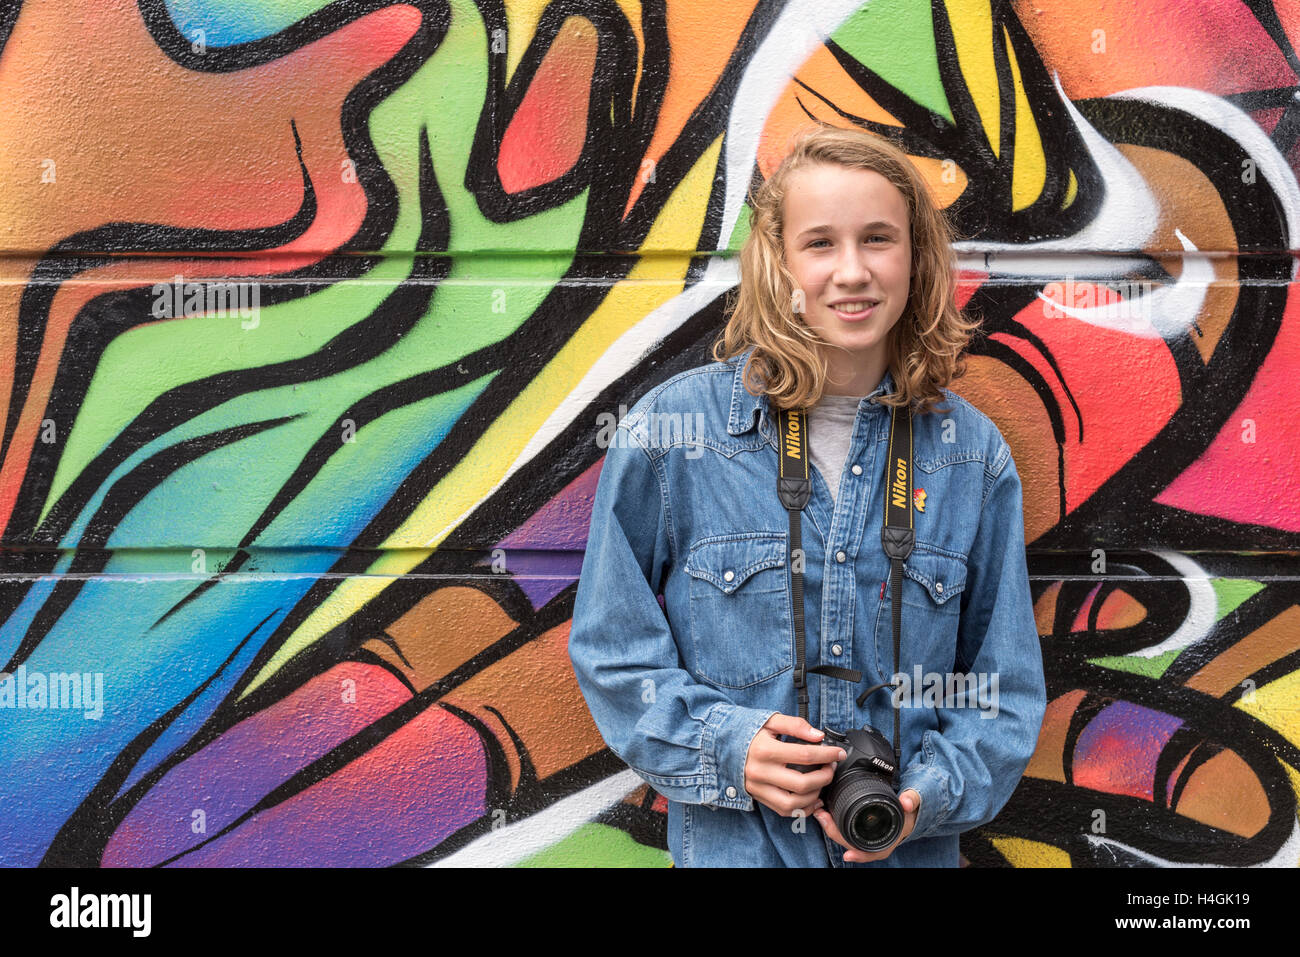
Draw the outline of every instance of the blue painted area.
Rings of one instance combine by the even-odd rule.
[[[328,5],[329,0],[228,0],[166,0],[166,6],[178,30],[192,41],[198,36],[195,31],[202,30],[204,43],[211,47],[225,47],[260,39],[279,32],[318,9]]]
[[[397,409],[357,430],[355,455],[345,445],[268,529],[266,537],[328,546],[275,554],[274,578],[216,585],[155,627],[159,618],[200,585],[200,578],[158,576],[158,553],[123,549],[113,555],[102,575],[89,581],[25,664],[29,672],[103,675],[103,715],[89,720],[80,710],[0,710],[0,866],[37,865],[56,834],[120,753],[150,725],[210,678],[258,621],[275,612],[228,669],[151,746],[129,774],[128,787],[187,741],[217,708],[277,626],[339,556],[331,546],[350,543],[395,495],[400,484],[439,444],[493,377],[487,376],[449,393]],[[300,420],[213,451],[162,480],[127,514],[110,539],[128,541],[231,542],[247,527],[248,506],[270,500],[250,485],[276,469],[249,470],[248,462],[282,463],[285,432],[312,423]],[[189,551],[169,553],[177,574],[189,572]],[[213,572],[228,555],[215,547],[208,552],[208,570]],[[33,590],[20,621],[29,623],[40,599]],[[22,633],[15,618],[6,630],[6,643]],[[232,493],[224,496],[209,491],[214,482]]]

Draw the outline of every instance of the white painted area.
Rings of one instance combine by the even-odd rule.
[[[1088,841],[1095,846],[1112,847],[1117,848],[1157,866],[1176,867],[1215,868],[1225,868],[1236,865],[1227,865],[1208,863],[1194,863],[1170,861],[1140,850],[1124,843],[1097,835],[1087,834]],[[1300,821],[1297,821],[1288,839],[1271,859],[1254,866],[1261,867],[1293,868],[1300,864]],[[1120,864],[1117,856],[1116,863]]]
[[[1180,573],[1181,579],[1189,594],[1189,608],[1186,616],[1174,632],[1158,644],[1127,653],[1138,657],[1152,658],[1170,651],[1183,649],[1206,637],[1214,626],[1217,615],[1217,597],[1209,577],[1203,568],[1186,555],[1175,551],[1160,549],[1154,551]]]
[[[615,804],[645,783],[632,770],[626,770],[603,780],[556,802],[540,812],[520,821],[494,830],[459,851],[430,865],[434,867],[504,867],[513,865],[544,850],[566,838],[607,808]]]

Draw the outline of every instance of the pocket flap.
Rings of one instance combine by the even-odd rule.
[[[730,536],[719,539],[705,539],[692,546],[685,567],[686,572],[695,577],[708,581],[727,594],[731,594],[755,573],[764,569],[784,566],[786,558],[786,534],[754,533],[741,536]]]
[[[967,570],[966,562],[960,558],[933,551],[916,542],[911,555],[904,562],[904,573],[925,588],[936,603],[941,605],[964,590]]]

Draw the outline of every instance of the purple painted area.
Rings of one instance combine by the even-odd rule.
[[[130,812],[109,841],[102,860],[103,866],[152,866],[199,843],[226,826],[302,768],[409,699],[411,694],[392,674],[377,666],[346,662],[317,677],[272,706],[238,724],[166,774]]]
[[[546,551],[572,551],[580,554],[585,551],[596,487],[603,462],[603,457],[538,510],[526,521],[498,544],[501,548]]]
[[[497,547],[508,550],[508,570],[535,609],[541,608],[578,579],[585,551],[596,487],[603,462],[603,457],[543,506],[514,531],[499,542]],[[486,559],[475,565],[489,565],[491,560]]]
[[[388,738],[329,777],[288,800],[255,816],[235,830],[175,862],[175,866],[305,866],[360,867],[392,865],[435,847],[450,834],[486,815],[487,757],[478,734],[460,718],[433,705]]]
[[[583,559],[583,552],[513,552],[509,558],[509,572],[536,610],[541,608],[562,591],[576,581],[580,573]]]
[[[1089,722],[1079,737],[1073,755],[1073,780],[1076,785],[1108,793],[1123,794],[1153,800],[1154,776],[1158,757],[1172,735],[1183,724],[1180,718],[1121,700],[1108,706]]]

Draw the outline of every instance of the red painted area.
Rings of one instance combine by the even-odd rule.
[[[535,188],[558,179],[571,169],[580,158],[586,137],[588,105],[596,59],[597,39],[587,22],[572,17],[561,29],[528,88],[502,139],[498,162],[498,173],[505,193],[516,193]],[[584,30],[569,29],[572,22],[587,24]]]

